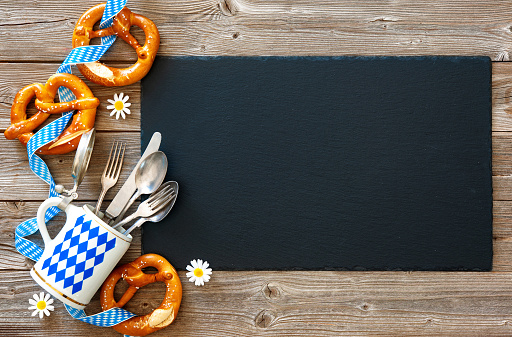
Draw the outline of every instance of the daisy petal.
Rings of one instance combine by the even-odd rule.
[[[129,98],[129,97],[127,94],[124,98],[123,100],[122,98],[123,103],[125,103]]]
[[[189,271],[193,271],[194,269],[192,266],[188,265],[187,265],[186,269]]]
[[[117,94],[114,94],[114,101],[118,101],[119,99]]]
[[[106,108],[109,110],[115,109],[115,106],[113,105],[108,105]]]
[[[195,275],[192,274],[194,273],[192,272],[187,272],[186,275],[187,278],[189,278]]]
[[[39,299],[36,293],[35,295],[34,293],[33,297],[37,303],[39,300]]]
[[[33,299],[29,299],[29,303],[35,306],[36,304],[37,306],[37,302]]]
[[[121,110],[120,113],[122,118],[125,119],[125,114],[123,110]]]
[[[110,114],[110,116],[113,116],[116,112],[116,110],[113,110]]]
[[[41,292],[40,294],[39,301],[42,301],[44,298],[44,292]]]
[[[43,310],[43,311],[46,316],[49,316],[50,314],[50,312],[46,309]]]
[[[115,105],[115,101],[110,99],[107,99],[107,101],[113,105]]]
[[[193,274],[192,278],[191,276],[189,280],[191,282],[195,282],[197,279]]]
[[[53,303],[54,301],[54,299],[52,298],[47,301],[47,305],[49,305]]]
[[[203,262],[200,258],[198,261],[199,268],[203,268]]]
[[[43,317],[43,311],[39,311],[39,316],[41,320]]]
[[[205,269],[209,267],[209,263],[206,261],[204,261],[203,266],[204,270]]]
[[[123,111],[128,114],[131,114],[131,112],[128,108],[124,108]]]
[[[130,107],[131,105],[131,103],[127,102],[129,103],[125,103],[124,106],[126,107]]]
[[[37,306],[32,306],[27,308],[29,309],[27,310],[36,310],[37,308]]]
[[[121,92],[118,97],[118,100],[123,101],[123,97],[124,93],[122,92]]]
[[[197,268],[198,268],[198,266],[196,260],[192,260],[191,263],[191,264],[194,269]]]
[[[52,296],[48,293],[47,293],[44,299],[45,303],[46,301],[47,303],[50,298]]]
[[[116,119],[119,119],[120,113],[120,111],[116,111]]]
[[[51,310],[49,311],[54,311],[54,306],[52,305],[48,305],[46,309]]]
[[[39,311],[40,310],[35,309],[37,310],[33,311],[31,315],[32,317],[36,315]]]

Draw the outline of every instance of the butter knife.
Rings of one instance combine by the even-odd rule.
[[[161,135],[159,132],[155,132],[140,159],[131,173],[124,184],[118,192],[108,207],[105,212],[105,216],[110,219],[112,219],[120,216],[125,206],[136,190],[135,177],[136,172],[138,168],[144,159],[151,154],[159,150],[161,142]]]

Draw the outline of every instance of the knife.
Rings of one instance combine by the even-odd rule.
[[[161,142],[161,135],[159,132],[155,132],[140,159],[131,173],[124,184],[118,192],[108,207],[105,212],[105,216],[111,219],[115,218],[119,216],[123,210],[125,206],[136,190],[135,176],[138,168],[144,159],[151,154],[155,152],[159,149]]]

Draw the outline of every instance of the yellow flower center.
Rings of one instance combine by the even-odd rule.
[[[44,301],[38,301],[36,307],[37,305],[37,309],[42,310],[44,310],[46,307],[46,302]]]
[[[194,271],[194,276],[198,277],[202,277],[203,275],[203,270],[200,268],[196,268]]]
[[[116,101],[114,105],[115,109],[119,111],[123,109],[124,105],[124,104],[121,100],[117,100],[119,101]]]

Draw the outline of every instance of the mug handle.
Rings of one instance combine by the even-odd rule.
[[[61,202],[63,198],[57,197],[53,197],[45,200],[39,207],[37,213],[37,222],[39,229],[41,235],[45,244],[45,246],[51,242],[52,240],[49,235],[47,229],[45,221],[45,216],[47,209],[54,206],[58,206]]]

